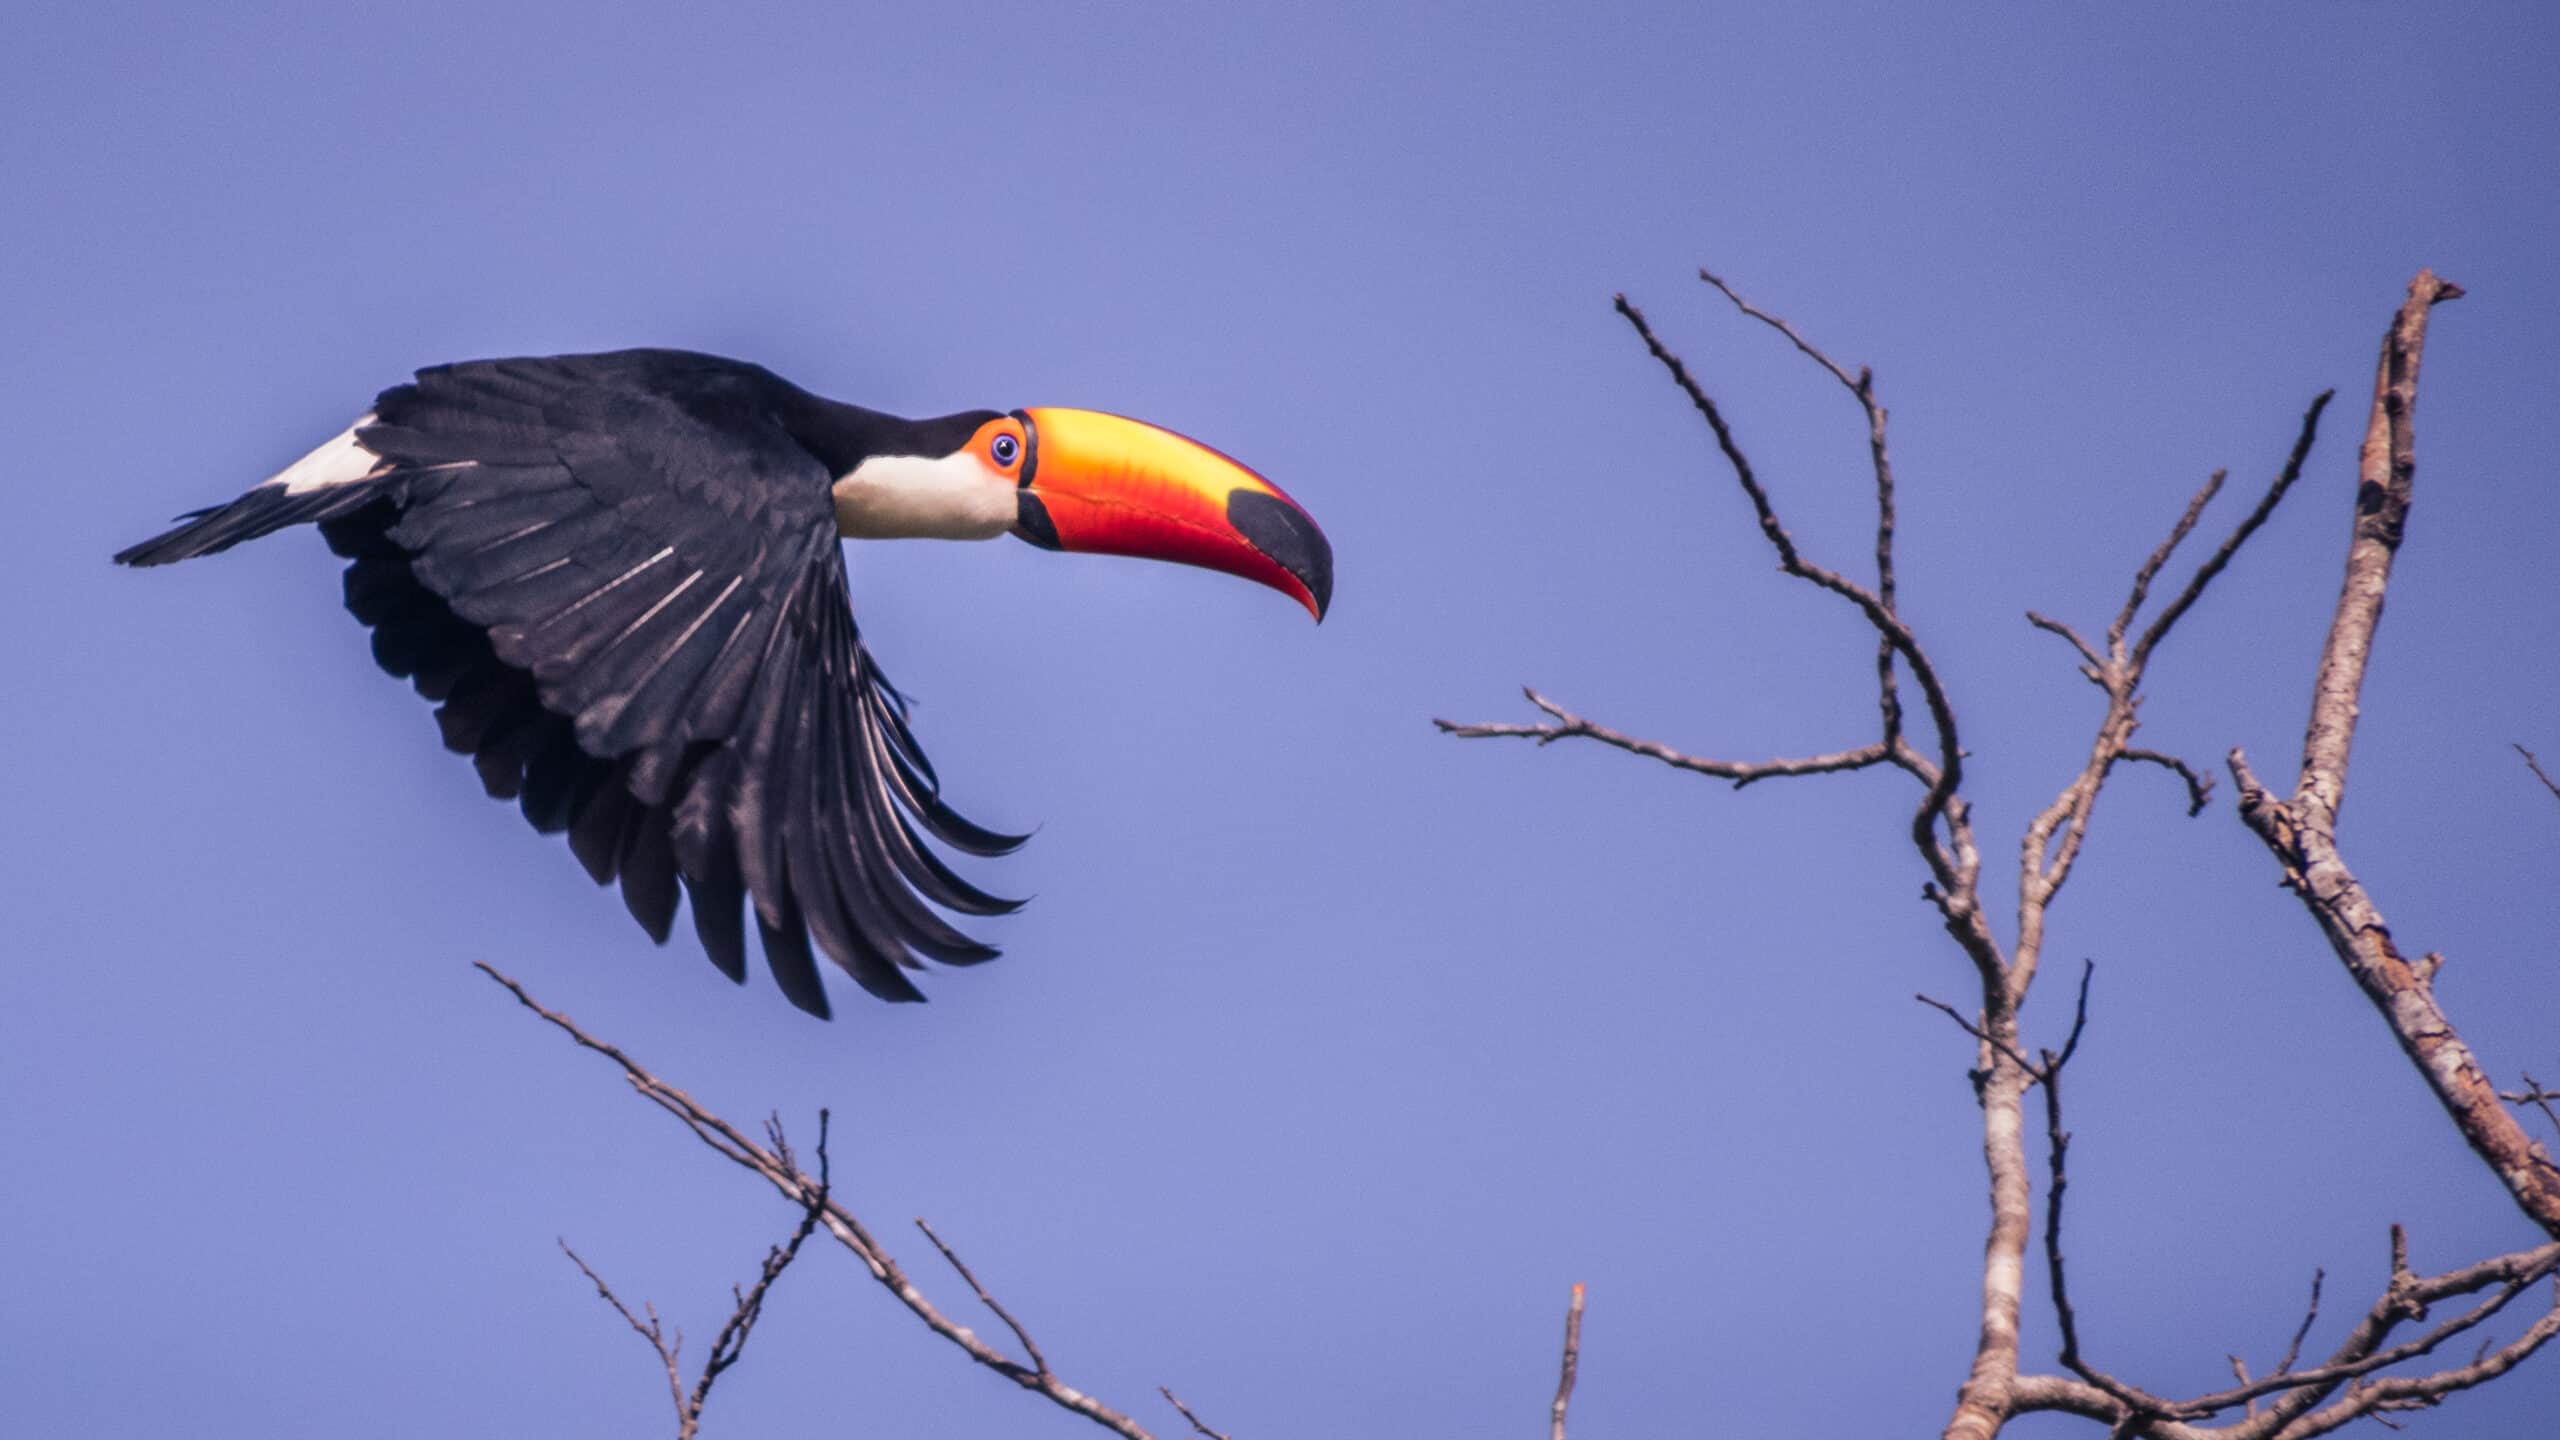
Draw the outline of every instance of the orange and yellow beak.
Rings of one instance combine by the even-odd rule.
[[[1151,558],[1214,569],[1267,585],[1298,600],[1320,622],[1331,600],[1332,560],[1329,542],[1313,519],[1282,491],[1245,465],[1181,435],[1119,416],[1075,409],[1035,408],[1015,412],[987,428],[1016,423],[1021,431],[1016,535],[1042,548]]]

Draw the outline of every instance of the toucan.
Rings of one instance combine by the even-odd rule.
[[[1002,855],[1025,839],[973,824],[952,808],[911,727],[906,701],[873,660],[853,620],[840,538],[982,540],[1010,534],[1041,548],[1155,558],[1223,571],[1280,590],[1322,621],[1333,589],[1330,543],[1306,510],[1261,475],[1207,445],[1126,417],[1075,409],[973,410],[917,421],[819,397],[751,363],[681,350],[633,350],[439,365],[383,392],[350,427],[263,483],[113,557],[147,567],[214,552],[291,525],[313,523],[347,564],[343,594],[382,667],[434,703],[445,746],[472,757],[488,795],[514,800],[538,831],[560,834],[599,886],[615,882],[640,927],[664,944],[682,891],[704,951],[733,981],[746,979],[743,917],[751,917],[771,974],[792,1004],[823,1018],[830,1010],[811,944],[882,1000],[922,1000],[907,972],[995,957],[938,912],[987,917],[1019,908],[963,879],[925,837],[972,856]]]

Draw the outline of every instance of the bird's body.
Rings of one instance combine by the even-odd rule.
[[[966,965],[995,955],[938,914],[994,915],[1016,908],[959,878],[925,837],[972,855],[1000,855],[1021,841],[972,824],[946,805],[895,691],[859,641],[838,537],[984,539],[1011,532],[1044,547],[1147,555],[1221,568],[1290,592],[1320,618],[1330,590],[1330,551],[1311,519],[1266,481],[1214,451],[1137,422],[1077,410],[976,411],[916,422],[816,397],[755,365],[672,350],[633,351],[439,366],[383,393],[355,424],[269,481],[115,557],[127,565],[165,564],[308,521],[346,558],[345,604],[372,631],[376,659],[433,701],[447,747],[471,755],[490,795],[517,800],[536,828],[561,833],[600,885],[618,880],[633,917],[663,942],[682,887],[705,951],[733,979],[745,976],[744,920],[752,919],[777,982],[803,1010],[828,1013],[810,942],[883,999],[922,999],[904,973],[924,958]]]

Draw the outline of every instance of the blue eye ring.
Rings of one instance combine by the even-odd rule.
[[[1019,456],[1020,444],[1012,434],[999,434],[993,440],[990,447],[991,455],[999,466],[1011,466]]]

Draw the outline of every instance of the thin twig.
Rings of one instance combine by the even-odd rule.
[[[688,1405],[680,1367],[682,1336],[679,1330],[670,1340],[653,1305],[644,1305],[646,1324],[631,1311],[607,1282],[561,1237],[556,1242],[562,1251],[595,1287],[598,1293],[626,1322],[630,1328],[650,1345],[664,1368],[671,1401],[678,1418],[678,1440],[692,1440],[698,1429],[698,1411]]]
[[[2152,764],[2172,771],[2184,781],[2189,794],[2189,817],[2198,816],[2209,803],[2214,785],[2212,776],[2200,772],[2181,759],[2155,750],[2129,746],[2121,751],[2121,759]]]
[[[717,1378],[740,1360],[772,1286],[796,1258],[822,1217],[832,1188],[829,1148],[829,1110],[820,1108],[817,1153],[821,1173],[817,1190],[804,1206],[800,1220],[785,1245],[769,1250],[754,1286],[741,1293],[733,1290],[737,1305],[718,1335],[689,1402],[688,1413],[697,1422]],[[779,1153],[788,1156],[788,1148],[781,1140],[778,1120],[770,1127]]]
[[[2537,1282],[2560,1270],[2560,1242],[2502,1255],[2433,1276],[2418,1276],[2408,1268],[2405,1231],[2393,1226],[2391,1276],[2382,1294],[2321,1366],[2300,1372],[2284,1368],[2235,1388],[2177,1402],[2169,1413],[2197,1418],[2268,1395],[2283,1393],[2260,1432],[2242,1431],[2238,1439],[2274,1434],[2344,1383],[2418,1357],[2485,1322]],[[2383,1343],[2401,1324],[2424,1318],[2429,1307],[2444,1300],[2495,1288],[2493,1294],[2477,1306],[2410,1341],[2386,1348]],[[2318,1281],[2312,1306],[2286,1355],[2288,1368],[2318,1311]]]
[[[2068,1187],[2067,1153],[2073,1136],[2063,1127],[2062,1073],[2078,1048],[2086,1028],[2088,998],[2095,962],[2084,961],[2073,1027],[2062,1051],[2041,1050],[2041,1064],[2035,1068],[2043,1089],[2048,1145],[2048,1177],[2045,1242],[2049,1286],[2060,1334],[2059,1363],[2115,1398],[2125,1409],[2118,1426],[2133,1434],[2141,1419],[2174,1414],[2171,1402],[2128,1384],[2087,1362],[2082,1353],[2076,1311],[2069,1295],[2063,1239],[2066,1195]]]
[[[1804,337],[1791,323],[1748,302],[1725,280],[1701,266],[1700,279],[1717,290],[1742,313],[1776,330],[1842,385],[1860,407],[1867,425],[1870,459],[1877,499],[1877,520],[1874,553],[1877,575],[1876,595],[1884,611],[1897,612],[1895,561],[1896,489],[1887,438],[1888,413],[1876,400],[1873,372],[1864,366],[1854,374]],[[1885,744],[1892,747],[1901,734],[1902,712],[1895,675],[1895,649],[1891,639],[1879,637],[1876,665]]]
[[[2062,1050],[2048,1065],[2048,1070],[2057,1071],[2074,1057],[2084,1035],[2089,1020],[2089,1001],[2094,975],[2094,960],[2085,959],[2076,995],[2074,1020]]]
[[[1912,836],[1943,892],[1960,911],[1953,919],[1970,927],[1971,879],[1960,855],[1951,855],[1937,840],[1937,825],[1952,818],[1952,807],[1961,786],[1963,754],[1951,703],[1933,664],[1907,625],[1872,591],[1827,568],[1804,559],[1715,402],[1691,376],[1684,362],[1660,342],[1640,309],[1619,294],[1614,307],[1635,328],[1651,355],[1663,366],[1709,426],[1728,465],[1753,508],[1761,530],[1779,556],[1782,571],[1838,595],[1857,607],[1882,640],[1893,648],[1921,688],[1938,741],[1935,762],[1925,778],[1929,791],[1912,819]],[[1985,964],[1984,938],[1967,943],[1978,965]]]
[[[2556,1133],[2560,1133],[2560,1112],[2554,1112],[2553,1101],[2560,1101],[2560,1093],[2546,1088],[2528,1072],[2519,1072],[2528,1089],[2521,1092],[2500,1092],[2500,1098],[2511,1103],[2535,1105]]]
[[[2325,1270],[2315,1269],[2305,1316],[2291,1338],[2287,1348],[2271,1375],[2281,1376],[2290,1372],[2300,1355],[2302,1345],[2316,1322],[2320,1310]]]
[[[2513,748],[2523,757],[2534,775],[2556,798],[2560,798],[2560,781],[2555,781],[2551,775],[2544,770],[2534,752],[2520,744],[2515,744]]]
[[[1737,789],[1767,779],[1849,771],[1884,763],[1893,758],[1882,742],[1830,754],[1755,762],[1734,762],[1691,756],[1654,742],[1630,736],[1574,714],[1525,686],[1523,694],[1553,720],[1542,724],[1464,724],[1436,718],[1433,723],[1444,733],[1463,738],[1506,737],[1532,739],[1542,746],[1566,738],[1585,738],[1660,762],[1677,769],[1731,781]]]
[[[2082,673],[2095,684],[2105,687],[2107,683],[2107,663],[2072,626],[2030,609],[2025,616],[2035,628],[2057,635],[2072,645],[2085,661]]]
[[[1228,1435],[1209,1426],[1187,1405],[1167,1387],[1159,1386],[1160,1393],[1185,1419],[1191,1426],[1194,1434],[1209,1440],[1232,1440]]]
[[[2197,524],[2204,510],[2226,482],[2229,471],[2218,468],[2190,499],[2170,533],[2138,568],[2127,598],[2107,630],[2110,653],[2121,653],[2125,635],[2147,597],[2150,586],[2162,568]]]
[[[988,1292],[958,1255],[939,1236],[923,1218],[919,1217],[914,1222],[966,1283],[970,1285],[980,1302],[1007,1325],[1032,1361],[1037,1375],[1044,1378],[1053,1374],[1047,1361],[1027,1331],[1009,1311]]]
[[[1716,289],[1742,313],[1772,328],[1787,338],[1799,351],[1822,367],[1855,397],[1865,400],[1866,390],[1845,368],[1807,340],[1788,321],[1760,309],[1743,298],[1724,280],[1702,266],[1698,272],[1701,280]]]
[[[1914,999],[1941,1012],[1984,1046],[1997,1049],[2031,1077],[2040,1078],[2039,1066],[2014,1046],[1992,1034],[1964,1016],[1950,1004],[1923,993],[1914,993]]]
[[[2324,391],[2309,405],[2287,462],[2253,509],[2200,566],[2177,595],[2145,629],[2131,656],[2137,666],[2142,665],[2249,539],[2265,523],[2299,477],[2316,439],[2320,420],[2335,391]]]

